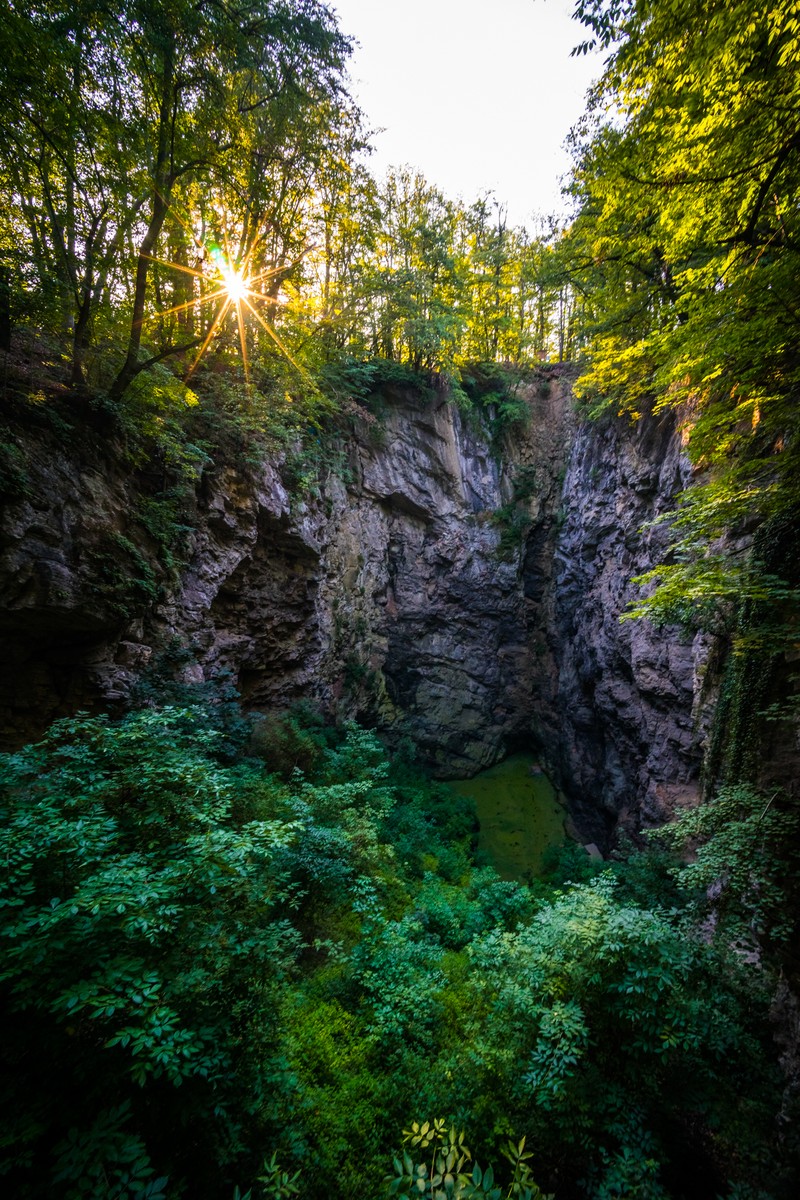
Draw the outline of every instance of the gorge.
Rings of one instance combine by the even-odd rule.
[[[604,62],[568,143],[572,166],[559,212],[512,225],[513,201],[488,191],[451,197],[411,164],[374,170],[375,126],[352,89],[353,41],[328,0],[110,0],[102,5],[4,1],[0,23],[0,841],[0,1190],[21,1200],[795,1200],[800,1178],[800,314],[800,0],[573,0],[574,52]],[[555,90],[534,114],[488,83],[488,29],[521,49],[519,16],[451,0],[435,69],[420,67],[434,23],[384,5],[363,6],[391,36],[390,74],[445,150],[466,110],[450,93],[463,85],[478,108],[457,158],[485,170],[487,143],[516,128],[513,154],[530,172],[545,172],[544,132],[559,116]],[[460,32],[473,38],[473,69],[460,54]],[[518,80],[536,76],[524,53]]]
[[[27,1165],[28,1110],[44,1111],[43,1125],[92,1148],[98,1119],[112,1123],[82,1192],[135,1151],[144,1174],[120,1194],[135,1200],[175,1178],[210,1200],[253,1171],[251,1145],[271,1147],[265,1178],[287,1161],[310,1194],[361,1195],[370,1187],[405,1116],[462,1109],[488,1155],[499,1152],[480,1113],[533,1133],[538,1178],[562,1200],[596,1197],[623,1169],[635,1197],[657,1176],[675,1200],[704,1200],[738,1169],[735,1130],[709,1149],[692,1105],[725,1114],[738,1071],[754,1081],[752,1157],[779,1146],[775,1178],[791,1170],[792,1138],[771,1114],[795,1102],[798,1011],[791,986],[744,976],[728,939],[739,936],[750,964],[761,952],[735,906],[750,905],[792,946],[789,820],[767,795],[725,787],[707,804],[708,764],[731,658],[724,636],[623,618],[639,577],[668,554],[669,514],[693,475],[673,415],[587,419],[574,400],[571,366],[536,367],[469,405],[441,376],[409,373],[339,402],[338,418],[258,455],[235,430],[203,441],[204,396],[184,438],[188,470],[165,439],[134,442],[114,416],[53,397],[46,407],[22,399],[5,471],[0,543],[3,658],[2,725],[10,754],[3,756],[11,1020],[46,1007],[10,1051],[14,1180],[44,1196],[52,1170],[76,1172],[60,1142]],[[232,1107],[223,1127],[245,1140],[231,1159],[162,1136],[188,1110],[211,1132],[220,1128],[219,1095]],[[532,755],[566,799],[573,842],[560,845],[562,814],[545,786],[541,826],[502,807],[505,773],[527,805],[535,795]],[[724,818],[696,865],[646,849],[647,831],[691,830]],[[95,1080],[74,1135],[46,1081],[52,1058],[75,1080],[90,1068]],[[778,766],[792,796],[798,733],[784,717]],[[365,1160],[351,1158],[362,1115],[388,1126]],[[700,871],[708,915],[699,920],[675,872]],[[134,1075],[121,1109],[112,1106],[131,1052]],[[748,894],[753,841],[761,848],[759,891]],[[576,1145],[573,1115],[584,1105],[589,1135]],[[665,1037],[677,1068],[661,1082]],[[29,903],[31,871],[41,872],[42,897]],[[711,942],[707,931],[724,918],[732,931]],[[146,1105],[165,1068],[173,1084]],[[744,873],[737,890],[726,891],[727,870]],[[775,1053],[777,1037],[783,1076],[768,1076]],[[453,783],[438,790],[419,770]],[[652,1137],[656,1158],[634,1149]]]
[[[620,820],[630,830],[664,820],[675,806],[695,800],[714,684],[705,678],[711,639],[620,619],[636,589],[631,583],[663,554],[667,531],[651,522],[671,509],[690,472],[671,418],[586,423],[575,412],[568,369],[552,368],[519,385],[523,415],[493,437],[492,414],[461,413],[442,389],[389,388],[367,408],[351,402],[352,437],[342,443],[342,458],[308,493],[290,493],[278,459],[253,467],[208,463],[196,483],[184,562],[160,586],[160,595],[120,617],[101,567],[103,548],[123,538],[119,570],[130,575],[158,570],[158,547],[136,516],[151,480],[131,474],[98,444],[77,461],[47,437],[26,447],[28,493],[4,507],[2,532],[2,624],[8,673],[2,725],[16,741],[39,733],[50,720],[81,708],[123,707],[142,672],[169,651],[184,682],[208,682],[223,674],[235,684],[246,707],[265,712],[305,698],[339,719],[358,718],[393,743],[411,736],[428,766],[441,776],[470,775],[521,746],[536,753],[603,843]]]

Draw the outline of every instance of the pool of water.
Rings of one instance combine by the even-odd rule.
[[[474,800],[480,825],[479,847],[503,879],[522,881],[541,872],[544,853],[548,847],[564,843],[567,838],[565,827],[566,812],[550,780],[543,774],[530,774],[536,760],[528,754],[517,754],[467,780],[449,781],[448,787]]]

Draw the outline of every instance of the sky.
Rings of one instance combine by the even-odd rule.
[[[511,224],[530,223],[534,215],[567,211],[559,190],[570,161],[563,142],[583,111],[585,91],[599,75],[603,64],[594,56],[569,57],[571,48],[586,37],[583,27],[569,19],[575,0],[329,0],[339,14],[341,29],[359,42],[350,64],[353,95],[366,114],[368,128],[381,131],[373,139],[372,167],[381,175],[388,166],[408,165],[419,170],[449,197],[469,201],[488,190],[506,203]]]

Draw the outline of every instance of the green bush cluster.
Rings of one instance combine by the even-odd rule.
[[[787,1196],[792,1185],[776,1139],[780,1084],[766,1026],[769,974],[695,931],[698,918],[658,856],[598,871],[565,852],[535,889],[502,880],[473,859],[475,816],[467,801],[417,774],[407,753],[391,762],[373,733],[355,727],[330,729],[306,707],[248,728],[229,700],[145,708],[118,721],[84,715],[56,723],[41,741],[1,760],[0,989],[4,1015],[0,1169],[6,1190],[23,1200],[55,1195],[96,1200],[172,1197],[367,1197],[430,1191],[439,1156],[449,1174],[449,1129],[465,1131],[484,1168],[456,1164],[460,1193],[442,1177],[443,1195],[585,1197],[697,1195],[685,1186],[687,1147],[710,1194]],[[423,1175],[411,1147],[397,1155],[401,1129],[432,1116],[444,1132]],[[517,1164],[501,1165],[511,1137]]]

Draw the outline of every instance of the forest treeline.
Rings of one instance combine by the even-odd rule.
[[[0,219],[0,258],[15,320],[35,320],[68,337],[72,383],[104,387],[119,395],[148,362],[173,359],[184,369],[213,326],[226,271],[239,268],[252,281],[246,338],[274,349],[271,329],[306,368],[340,354],[383,357],[419,368],[446,370],[462,360],[529,361],[570,351],[570,294],[549,260],[553,229],[535,236],[509,226],[502,205],[488,195],[468,204],[451,200],[411,169],[398,169],[380,181],[369,171],[367,130],[363,115],[345,92],[348,44],[327,8],[316,0],[263,1],[210,6],[135,1],[128,3],[29,6],[4,2],[0,91],[5,131],[0,163],[5,201]],[[214,328],[214,352],[240,350],[235,319]]]

